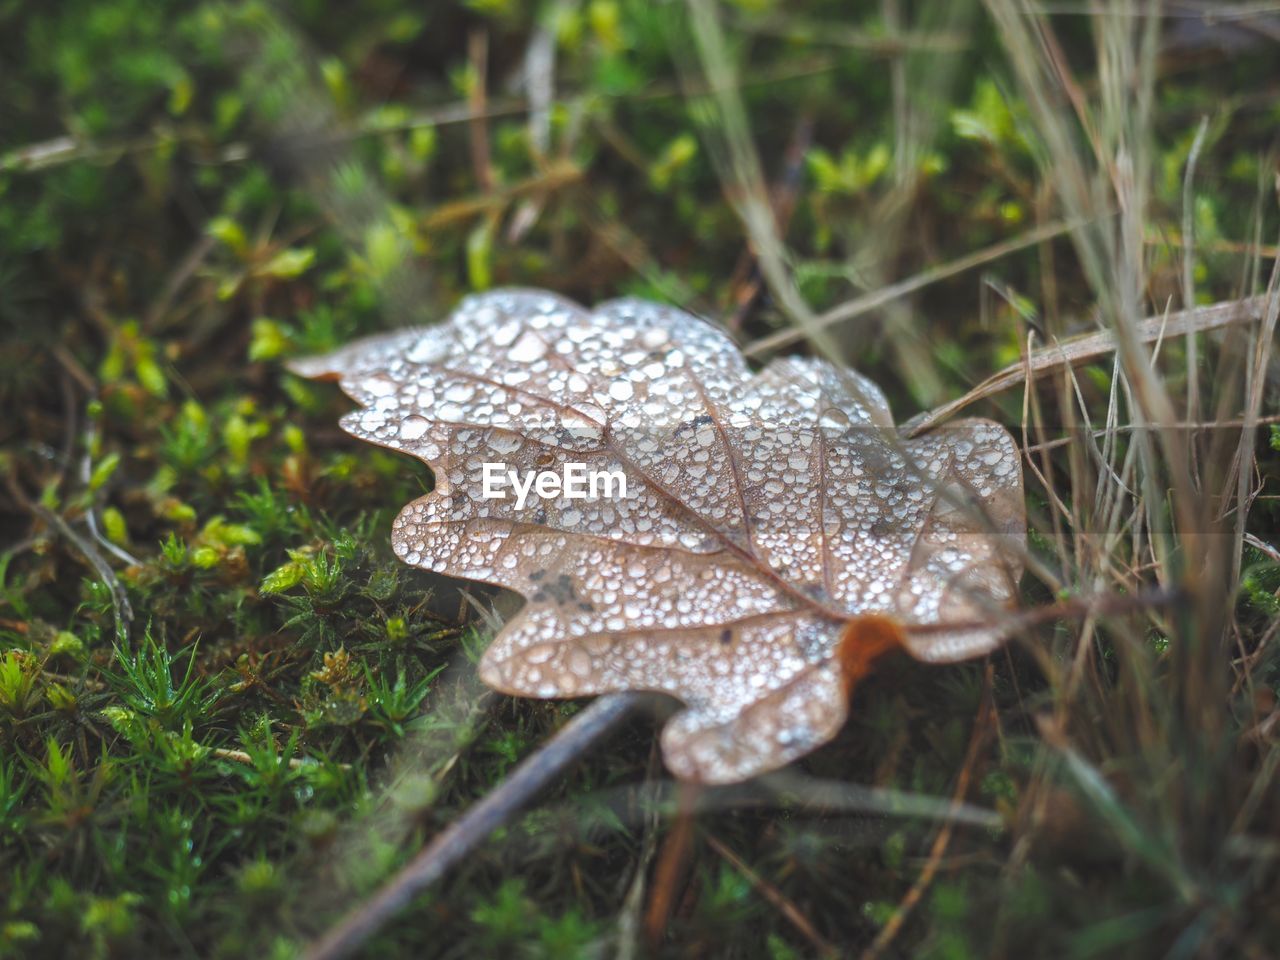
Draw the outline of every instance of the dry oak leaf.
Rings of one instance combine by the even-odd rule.
[[[496,636],[479,665],[484,683],[509,694],[547,698],[643,689],[671,694],[686,705],[661,732],[665,763],[680,778],[711,783],[735,782],[781,766],[832,738],[846,719],[850,688],[879,653],[898,645],[922,661],[951,661],[988,653],[1006,638],[1025,534],[1021,463],[1008,431],[984,419],[959,421],[911,441],[900,437],[882,392],[864,376],[815,359],[780,360],[753,374],[729,336],[705,321],[668,306],[625,298],[587,310],[547,291],[503,290],[465,298],[446,323],[364,339],[326,356],[295,362],[295,373],[334,380],[362,406],[341,421],[354,436],[420,457],[434,470],[435,490],[405,507],[394,523],[393,548],[409,565],[514,589],[528,602]],[[484,463],[526,472],[560,471],[567,462],[626,476],[627,495],[592,499],[484,498]]]

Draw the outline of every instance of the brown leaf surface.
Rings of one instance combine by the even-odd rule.
[[[950,661],[987,653],[1005,639],[1026,527],[1018,450],[1002,426],[968,419],[908,441],[900,436],[881,390],[863,376],[811,358],[776,361],[754,375],[731,340],[715,326],[676,309],[637,300],[610,301],[591,311],[543,291],[505,290],[467,298],[445,324],[375,337],[293,366],[303,376],[335,378],[362,407],[342,419],[350,434],[424,459],[436,476],[436,490],[406,507],[394,523],[394,550],[408,563],[452,576],[497,584],[521,593],[527,604],[496,636],[480,666],[486,684],[522,697],[574,697],[631,689],[664,691],[686,704],[661,734],[666,763],[681,778],[714,783],[738,781],[782,765],[832,738],[846,718],[849,689],[879,653],[898,644],[921,660]],[[626,475],[626,498],[514,500],[482,498],[485,461],[524,471],[556,471],[569,461]]]

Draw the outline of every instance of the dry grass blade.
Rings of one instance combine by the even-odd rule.
[[[1232,553],[1232,576],[1230,585],[1233,590],[1239,582],[1248,505],[1253,501],[1249,488],[1251,468],[1254,463],[1254,437],[1262,407],[1268,367],[1272,354],[1277,323],[1280,318],[1280,259],[1273,264],[1261,327],[1253,339],[1253,361],[1246,371],[1244,426],[1241,433],[1234,463],[1236,474],[1235,500],[1237,508],[1234,533],[1235,541]]]
[[[702,77],[684,73],[685,88],[710,156],[715,162],[727,195],[747,231],[762,274],[777,302],[821,354],[832,359],[839,355],[834,343],[823,330],[797,286],[789,264],[789,256],[778,228],[778,221],[751,134],[747,114],[738,90],[740,86],[716,8],[709,0],[688,0],[690,34],[693,40]],[[709,95],[696,99],[691,95],[698,79],[704,79]],[[681,66],[691,59],[678,49],[674,61]],[[672,30],[673,42],[684,43],[684,31]]]
[[[812,327],[819,330],[865,315],[929,286],[1069,232],[1076,224],[1053,221],[1006,241],[1002,241],[950,262],[929,269],[897,283],[889,285],[841,304],[815,317],[812,322]],[[744,347],[744,355],[755,358],[805,340],[806,330],[787,328],[762,338]]]
[[[927,432],[976,402],[1022,383],[1030,373],[1069,367],[1116,351],[1120,346],[1115,332],[1104,330],[1035,350],[1026,360],[1013,364],[994,374],[964,395],[908,422],[905,426],[906,436],[913,437]],[[1268,297],[1260,295],[1148,318],[1135,326],[1135,335],[1139,341],[1149,343],[1172,337],[1202,332],[1241,323],[1254,322],[1263,319]]]
[[[1193,309],[1195,305],[1194,265],[1195,261],[1194,205],[1193,186],[1196,168],[1209,126],[1209,117],[1202,117],[1189,153],[1184,174],[1182,238],[1183,242],[1182,286],[1184,309]],[[1198,344],[1198,336],[1194,333],[1187,335],[1187,416],[1191,419],[1198,419],[1200,415]]]

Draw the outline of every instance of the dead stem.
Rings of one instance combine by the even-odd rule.
[[[677,787],[677,812],[675,822],[662,844],[654,874],[653,891],[644,920],[644,938],[651,952],[656,953],[661,944],[690,863],[693,846],[694,815],[703,789],[697,784],[682,782]]]
[[[547,743],[522,762],[503,783],[473,805],[404,866],[374,895],[306,949],[303,960],[331,960],[352,955],[376,932],[511,818],[589,749],[639,709],[649,698],[648,693],[624,692],[599,697],[573,719]]]
[[[928,859],[919,875],[873,942],[861,955],[861,960],[873,960],[882,955],[898,935],[911,912],[919,903],[935,876],[953,835],[955,821],[948,819],[941,827],[933,842]],[[990,699],[993,671],[989,661],[985,673],[984,693],[963,764],[958,775],[952,801],[953,808],[963,805],[980,749],[986,741],[995,713]]]
[[[1209,126],[1209,116],[1203,116],[1199,125],[1186,162],[1183,185],[1182,210],[1183,255],[1182,272],[1183,307],[1192,310],[1195,306],[1195,289],[1194,274],[1195,254],[1193,185],[1197,163]],[[1189,419],[1198,419],[1200,415],[1198,340],[1196,332],[1188,332],[1186,339],[1187,387],[1186,414]],[[1196,448],[1192,445],[1193,455]]]
[[[709,846],[743,875],[757,892],[779,910],[782,914],[823,957],[837,957],[839,953],[835,946],[822,937],[796,905],[779,890],[763,878],[722,842],[711,834],[705,838]]]
[[[486,30],[475,28],[468,35],[468,58],[470,73],[470,87],[468,103],[472,116],[468,126],[470,137],[470,148],[474,174],[482,192],[489,193],[494,189],[494,179],[489,144],[488,125],[484,115],[487,104],[487,79],[489,38]]]
[[[112,598],[114,616],[118,640],[124,641],[128,635],[128,627],[132,620],[133,612],[126,592],[110,566],[91,541],[79,535],[61,515],[31,500],[21,488],[15,476],[10,470],[5,477],[6,487],[17,504],[52,528],[76,549],[108,588]]]

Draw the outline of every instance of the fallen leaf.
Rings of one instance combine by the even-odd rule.
[[[952,661],[987,653],[1007,637],[1025,531],[1020,459],[1008,431],[987,420],[961,420],[910,441],[900,436],[881,390],[865,377],[813,358],[776,361],[755,374],[723,331],[678,309],[636,300],[613,300],[591,311],[544,291],[504,290],[466,298],[445,324],[373,337],[292,366],[301,375],[334,379],[362,406],[342,419],[350,434],[424,459],[435,473],[435,490],[406,507],[394,523],[393,548],[407,564],[511,588],[528,602],[494,639],[479,667],[483,681],[502,692],[532,697],[576,697],[632,689],[664,691],[685,703],[661,733],[665,763],[680,778],[711,783],[735,782],[778,767],[831,739],[846,719],[850,689],[879,654],[899,646],[921,661]],[[626,478],[626,497],[497,499],[483,497],[486,461],[527,474],[577,463]]]

